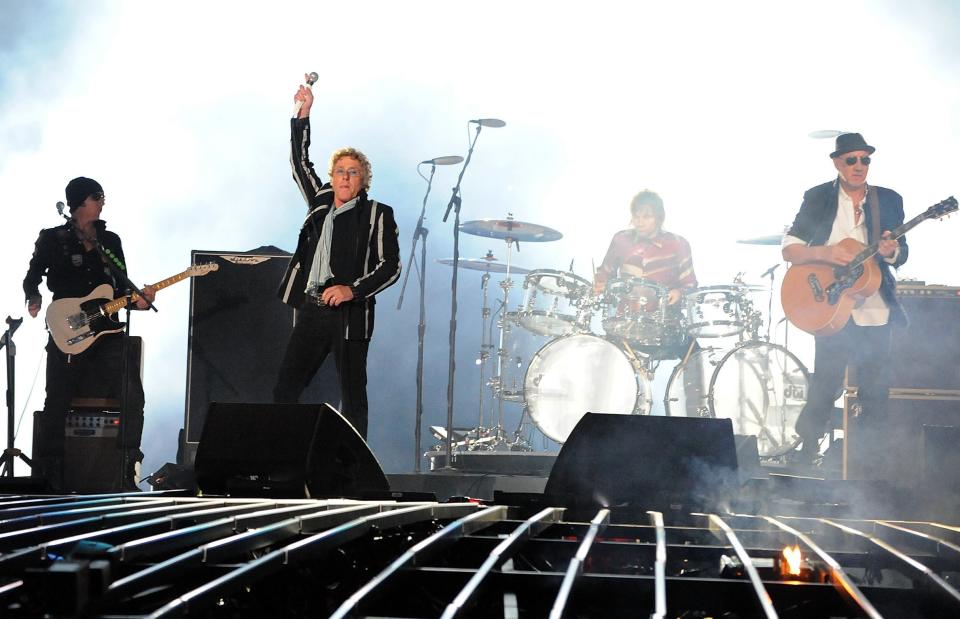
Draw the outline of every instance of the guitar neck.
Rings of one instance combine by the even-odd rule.
[[[929,218],[926,213],[922,213],[895,229],[891,233],[890,239],[898,239],[905,234],[911,229],[923,221]],[[879,240],[864,248],[850,263],[850,265],[857,266],[874,256],[877,252],[879,247]]]
[[[124,308],[130,303],[135,302],[141,298],[137,292],[111,301],[103,305],[103,309],[106,314],[113,314]],[[180,273],[160,281],[152,285],[155,289],[159,290],[169,286],[192,276],[193,274],[192,269],[188,269]]]

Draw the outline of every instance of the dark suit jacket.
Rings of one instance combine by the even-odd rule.
[[[809,246],[826,245],[837,213],[838,206],[839,178],[807,190],[804,195],[802,204],[788,233],[807,242]],[[898,238],[900,249],[896,262],[891,265],[878,255],[875,258],[880,268],[883,279],[880,289],[880,294],[891,310],[890,322],[906,323],[906,316],[895,295],[896,282],[890,267],[898,267],[907,261],[909,250],[905,236]],[[881,234],[885,231],[893,231],[904,222],[903,200],[899,194],[892,190],[882,187],[870,186],[868,190],[876,192],[879,202],[879,229]],[[864,220],[868,233],[868,243],[872,244],[878,241],[874,236],[873,215],[868,198],[864,205]]]

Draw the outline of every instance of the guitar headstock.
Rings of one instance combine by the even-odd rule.
[[[216,262],[209,262],[209,263],[194,265],[187,269],[189,276],[194,277],[199,277],[218,270],[220,265]]]
[[[924,215],[925,218],[941,218],[950,214],[958,210],[958,200],[952,196],[928,208]]]

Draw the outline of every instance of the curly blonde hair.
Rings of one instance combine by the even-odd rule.
[[[372,167],[370,161],[363,152],[351,147],[345,147],[335,150],[331,155],[328,172],[328,176],[332,179],[335,166],[340,159],[346,157],[354,158],[360,162],[363,168],[363,179],[362,190],[369,191],[372,180]]]

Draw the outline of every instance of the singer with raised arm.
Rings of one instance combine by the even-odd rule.
[[[274,391],[275,402],[296,403],[327,356],[333,353],[341,392],[341,411],[365,440],[367,435],[367,354],[374,326],[375,296],[397,281],[401,270],[397,229],[392,208],[367,196],[373,178],[369,159],[356,148],[340,148],[332,153],[328,166],[329,182],[323,182],[315,171],[308,152],[311,141],[310,115],[315,96],[309,86],[316,80],[314,74],[305,77],[308,84],[300,86],[294,97],[294,116],[291,120],[291,162],[293,177],[307,204],[307,215],[301,228],[295,252],[282,279],[278,293],[283,302],[297,309],[297,320],[282,361]]]
[[[895,280],[889,268],[901,266],[907,259],[908,249],[905,237],[889,238],[904,221],[903,199],[894,190],[866,184],[874,150],[858,132],[838,135],[830,157],[837,174],[835,179],[807,190],[792,226],[782,241],[782,256],[791,265],[781,292],[785,313],[793,309],[792,300],[809,291],[816,278],[796,277],[798,266],[822,264],[838,267],[848,265],[858,252],[850,246],[850,238],[860,244],[877,243],[877,252],[866,266],[878,270],[879,289],[859,301],[852,311],[848,322],[835,333],[815,336],[814,373],[808,390],[806,403],[796,422],[796,430],[802,442],[801,449],[790,457],[805,465],[820,465],[820,440],[827,431],[831,412],[841,392],[845,371],[849,365],[855,374],[861,411],[850,432],[866,439],[877,458],[871,475],[883,476],[884,433],[890,382],[890,368],[898,362],[891,357],[891,323],[905,323],[906,317],[895,295]]]
[[[115,270],[127,271],[120,236],[106,229],[106,223],[99,218],[106,202],[103,187],[93,179],[78,176],[68,183],[65,190],[69,216],[65,224],[40,231],[23,285],[29,315],[36,318],[41,310],[42,300],[39,286],[44,276],[54,301],[84,297],[100,285],[107,284],[113,289],[112,299],[129,294]],[[104,334],[80,354],[61,352],[51,334],[46,347],[46,396],[38,427],[35,454],[36,472],[44,477],[53,491],[60,492],[74,490],[64,486],[63,465],[64,456],[65,418],[72,400],[92,384],[107,385],[112,397],[119,397],[122,371],[122,342],[119,333]],[[128,408],[125,412],[125,430],[116,447],[127,452],[127,466],[121,482],[125,490],[137,490],[134,480],[135,463],[143,459],[139,449],[143,423],[144,394],[139,369],[128,373]],[[145,297],[136,301],[137,309],[145,309],[154,298],[155,290],[148,286],[143,291]],[[63,204],[58,202],[58,209],[62,211]]]

